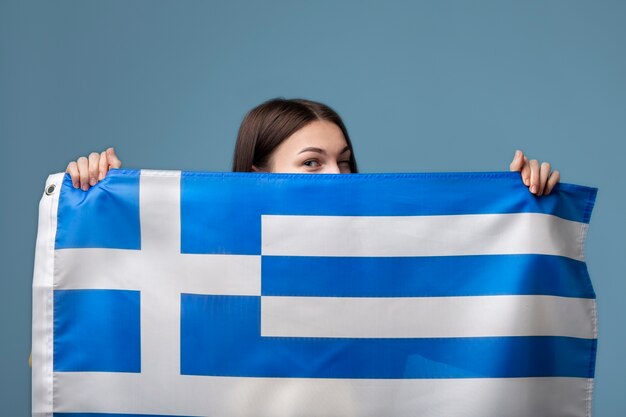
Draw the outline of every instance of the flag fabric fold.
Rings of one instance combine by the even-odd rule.
[[[87,192],[73,188],[68,174],[50,175],[40,203],[33,285],[33,416],[272,416],[590,416],[597,340],[595,296],[585,262],[584,244],[597,189],[560,183],[549,196],[536,197],[520,182],[519,173],[339,174],[323,175],[195,172],[116,169]]]

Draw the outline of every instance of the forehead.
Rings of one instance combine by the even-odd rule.
[[[336,124],[326,121],[315,121],[308,124],[294,133],[288,138],[278,147],[277,152],[282,151],[291,153],[293,152],[297,153],[302,149],[308,147],[314,147],[322,149],[330,153],[336,153],[340,152],[347,146],[347,142],[341,130]]]

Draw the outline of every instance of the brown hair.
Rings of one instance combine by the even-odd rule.
[[[239,129],[233,160],[233,172],[251,172],[253,165],[259,168],[265,168],[274,150],[286,139],[297,131],[313,121],[320,120],[328,121],[337,125],[341,130],[351,151],[350,160],[351,173],[357,173],[357,167],[352,146],[346,127],[338,114],[328,106],[321,103],[303,99],[294,99],[274,98],[263,103],[249,111],[244,118]]]

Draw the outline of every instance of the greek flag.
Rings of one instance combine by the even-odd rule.
[[[560,183],[550,196],[537,197],[528,192],[517,173],[470,173],[322,175],[194,172],[117,169],[87,192],[73,188],[68,174],[49,175],[40,204],[33,288],[32,416],[209,416],[230,417],[369,416],[466,416],[487,417],[590,416],[597,337],[595,296],[584,260],[583,247],[597,189]]]

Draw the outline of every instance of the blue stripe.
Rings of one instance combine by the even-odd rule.
[[[97,248],[140,249],[139,192],[139,171],[112,169],[105,178],[86,192],[80,189],[76,189],[72,186],[71,177],[66,173],[61,188],[57,216],[57,227],[55,241],[55,249],[74,248]]]
[[[494,337],[472,338],[375,339],[305,338],[260,337],[260,297],[199,295],[183,294],[181,298],[181,373],[191,375],[262,377],[407,379],[420,378],[499,378],[522,377],[593,377],[596,340],[564,337]]]
[[[375,216],[489,214],[526,212],[552,214],[570,220],[588,223],[597,189],[560,183],[550,196],[535,197],[522,183],[518,173],[503,172],[489,173],[393,174],[331,174],[327,175],[183,172],[181,178],[181,246],[184,253],[261,254],[261,215],[362,215]]]
[[[54,290],[54,305],[53,368],[55,372],[141,372],[140,333],[140,293],[136,291],[94,289],[96,290]]]
[[[312,257],[262,256],[262,295],[283,296],[358,297],[400,297],[510,295],[551,295],[567,297],[595,298],[595,296],[585,263],[564,257],[544,255],[493,255],[487,256],[406,257]]]

